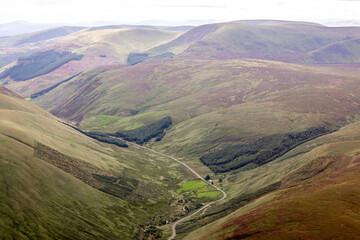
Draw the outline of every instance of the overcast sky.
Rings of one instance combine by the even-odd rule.
[[[313,21],[329,25],[339,22],[360,25],[360,0],[95,0],[0,0],[0,23],[6,23],[14,21],[21,20],[37,23],[64,23],[73,24],[100,21],[127,22],[134,23],[149,20],[160,20],[177,22],[191,20],[207,20],[226,21],[246,19],[277,19],[290,20]]]

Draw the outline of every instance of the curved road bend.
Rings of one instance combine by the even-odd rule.
[[[223,200],[227,197],[227,194],[222,190],[221,189],[205,180],[202,176],[189,166],[185,163],[169,155],[155,151],[155,150],[130,142],[125,141],[129,144],[134,145],[138,147],[152,152],[163,156],[171,159],[183,165],[191,171],[196,177],[205,182],[214,188],[218,191],[219,191],[223,194],[222,198],[215,201],[209,203],[205,205],[196,211],[189,215],[180,219],[173,224],[172,229],[172,234],[170,238],[167,240],[171,240],[175,238],[176,234],[176,227],[178,224],[186,219],[191,217],[195,215],[211,205]]]

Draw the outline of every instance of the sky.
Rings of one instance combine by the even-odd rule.
[[[169,24],[175,25],[180,22],[184,22],[192,20],[203,20],[215,22],[249,19],[273,19],[290,20],[309,21],[321,23],[327,25],[360,25],[360,0],[96,0],[0,0],[0,24],[21,20],[36,23],[45,23],[49,24],[60,23],[72,24],[87,23],[99,21],[106,21],[122,23],[139,23],[150,20],[159,20]]]

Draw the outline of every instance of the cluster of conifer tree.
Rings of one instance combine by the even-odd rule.
[[[126,130],[117,132],[114,134],[116,137],[120,137],[128,141],[135,142],[138,144],[142,144],[149,141],[151,139],[156,137],[156,141],[160,141],[164,135],[164,130],[168,128],[172,123],[172,119],[168,116],[160,120],[145,126],[132,130]]]
[[[316,127],[310,128],[305,131],[293,133],[272,135],[261,138],[251,143],[228,146],[218,151],[212,152],[205,155],[200,159],[205,165],[209,166],[210,169],[215,172],[226,172],[243,167],[249,164],[252,164],[247,167],[256,167],[269,162],[279,157],[300,144],[322,135],[327,134],[335,129],[321,126],[322,127]]]
[[[84,56],[66,51],[62,52],[58,52],[54,50],[50,50],[44,52],[36,53],[27,57],[19,58],[18,60],[18,64],[4,71],[0,76],[0,78],[4,78],[10,76],[13,80],[18,81],[25,81],[29,79],[42,75],[46,74],[56,69],[66,63],[72,60],[79,60]]]

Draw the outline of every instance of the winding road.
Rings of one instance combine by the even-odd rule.
[[[125,143],[130,144],[149,151],[154,153],[171,159],[183,165],[191,171],[196,177],[205,182],[218,191],[219,191],[223,194],[222,198],[215,201],[209,203],[205,205],[196,211],[189,215],[180,219],[173,224],[172,229],[172,234],[170,238],[167,240],[173,240],[176,236],[176,226],[181,222],[197,214],[203,210],[214,204],[223,200],[227,197],[227,194],[222,190],[221,189],[205,180],[202,176],[189,166],[185,163],[169,155],[155,151],[155,150],[142,146],[131,142],[127,142]]]

